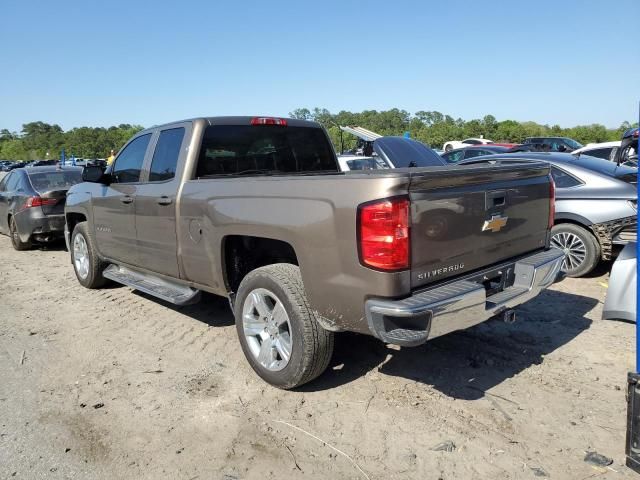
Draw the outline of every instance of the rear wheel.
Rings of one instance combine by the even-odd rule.
[[[253,270],[243,279],[238,290],[235,306],[235,314],[237,331],[243,351],[252,368],[264,380],[274,386],[285,389],[295,388],[316,378],[327,368],[333,352],[334,334],[321,327],[306,298],[299,268],[290,264],[275,264]]]
[[[32,248],[32,243],[30,239],[24,242],[20,239],[20,236],[15,218],[12,216],[10,220],[10,234],[12,245],[15,250],[22,251],[27,250]]]
[[[568,277],[580,277],[585,275],[592,271],[598,263],[600,259],[600,246],[596,238],[587,230],[577,225],[565,223],[554,226],[551,231],[551,246],[561,250],[565,253],[565,258],[563,262],[562,269]]]
[[[105,285],[108,281],[101,275],[106,265],[99,258],[93,237],[89,234],[87,222],[79,222],[74,228],[71,239],[71,254],[74,270],[79,283],[85,287],[91,289],[99,288]]]

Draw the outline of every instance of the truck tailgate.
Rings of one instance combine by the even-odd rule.
[[[494,264],[545,247],[548,233],[550,182],[548,165],[544,163],[529,163],[516,165],[470,165],[420,171],[411,174],[409,193],[411,205],[411,287],[416,288]]]

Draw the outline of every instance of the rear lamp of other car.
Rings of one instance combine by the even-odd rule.
[[[254,117],[251,121],[251,126],[262,125],[287,126],[287,120],[282,118],[268,117]]]
[[[55,198],[44,198],[37,196],[32,196],[27,199],[23,207],[24,209],[29,208],[47,206],[52,205],[56,205],[59,199]]]
[[[410,259],[409,210],[409,199],[405,197],[395,197],[359,205],[357,219],[357,228],[360,260],[363,265],[374,269],[389,272],[405,270],[409,268]]]

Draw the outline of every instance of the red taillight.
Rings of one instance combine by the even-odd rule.
[[[359,242],[361,262],[365,265],[373,268],[388,271],[395,271],[409,268],[410,251],[409,228],[409,200],[404,197],[398,197],[361,205],[358,214],[358,224]]]
[[[287,126],[287,120],[282,118],[268,117],[254,117],[251,121],[251,125],[255,126],[256,125],[270,125],[283,126]]]
[[[55,198],[44,199],[38,196],[33,196],[28,198],[23,208],[29,208],[43,206],[51,205],[55,205],[59,200]]]
[[[554,226],[555,208],[555,194],[556,192],[555,183],[552,177],[549,176],[550,183],[549,192],[550,197],[548,227],[549,229]]]

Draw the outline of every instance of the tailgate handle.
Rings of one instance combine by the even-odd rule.
[[[486,196],[485,209],[488,210],[492,209],[492,208],[504,206],[506,203],[506,191],[493,191],[491,192],[486,192]]]

